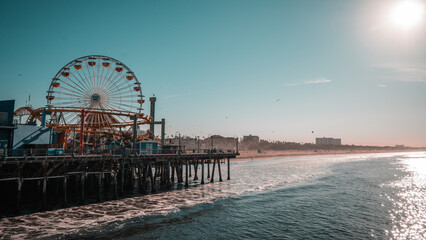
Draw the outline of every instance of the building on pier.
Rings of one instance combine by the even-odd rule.
[[[13,133],[13,145],[12,149],[18,149],[27,148],[31,145],[47,145],[56,144],[56,135],[52,127],[42,127],[30,124],[18,124],[15,129]]]
[[[12,146],[13,140],[13,132],[15,128],[16,130],[16,126],[13,119],[14,115],[14,110],[15,100],[3,100],[5,101],[0,101],[0,149],[2,149],[6,146],[9,148],[13,147]]]
[[[45,145],[47,146],[56,143],[56,135],[52,127],[46,127],[36,126],[35,122],[27,124],[17,124],[18,121],[14,121],[14,106],[15,100],[7,100],[5,101],[0,101],[0,149],[4,149],[5,145],[9,149],[18,149],[29,148],[29,146],[38,146]]]

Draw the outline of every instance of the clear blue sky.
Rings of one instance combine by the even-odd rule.
[[[399,1],[371,0],[290,0],[165,1],[4,1],[0,2],[0,65],[1,73],[0,99],[16,99],[17,107],[24,105],[30,93],[33,107],[40,107],[46,104],[45,96],[52,78],[65,64],[76,58],[93,54],[105,55],[118,59],[130,67],[141,82],[144,96],[157,96],[157,118],[167,118],[167,135],[173,135],[178,131],[184,135],[206,137],[210,134],[229,136],[258,135],[264,139],[306,142],[313,142],[315,137],[341,137],[344,144],[357,144],[426,146],[426,28],[425,19],[411,30],[390,26],[386,15],[391,5]],[[149,103],[143,106],[148,113]]]

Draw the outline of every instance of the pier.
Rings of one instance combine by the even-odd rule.
[[[124,197],[170,190],[175,186],[182,187],[189,187],[190,183],[204,184],[208,182],[223,181],[223,166],[227,169],[226,179],[230,181],[230,159],[235,157],[239,154],[235,152],[215,152],[211,151],[207,153],[201,153],[145,154],[98,154],[51,156],[3,156],[0,162],[0,181],[1,201],[0,216],[19,214],[22,208],[32,211],[41,211],[53,208],[112,200]]]
[[[201,149],[199,136],[192,143],[192,149],[182,148],[181,134],[173,139],[166,139],[165,119],[155,120],[155,104],[157,99],[154,95],[149,98],[150,106],[149,115],[142,112],[145,101],[141,85],[134,72],[123,63],[111,57],[100,55],[88,55],[71,61],[61,68],[52,79],[46,95],[47,105],[34,109],[30,103],[15,110],[15,100],[0,101],[0,205],[0,217],[99,202],[168,190],[216,181],[223,181],[222,165],[227,166],[227,180],[230,180],[230,159],[238,156],[238,138],[227,139],[237,144],[235,150],[215,150],[213,134],[208,140],[211,145],[210,149]],[[155,133],[155,125],[159,125],[161,132],[158,137]]]

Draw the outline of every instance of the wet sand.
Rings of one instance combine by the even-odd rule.
[[[315,150],[317,151],[311,150],[281,150],[277,151],[275,150],[263,151],[259,154],[257,150],[245,150],[239,151],[240,155],[236,159],[232,159],[232,161],[241,161],[263,159],[280,158],[301,156],[322,155],[329,155],[352,154],[378,153],[404,152],[409,152],[420,151],[418,150],[397,149],[393,150]]]

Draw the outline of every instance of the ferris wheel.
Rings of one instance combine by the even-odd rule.
[[[132,71],[125,65],[119,61],[110,57],[98,55],[90,55],[73,60],[60,69],[53,79],[47,92],[47,107],[56,108],[78,108],[101,111],[105,110],[105,114],[93,113],[87,114],[85,120],[85,124],[91,126],[105,126],[127,121],[124,117],[107,114],[108,110],[131,112],[140,113],[144,102],[142,92],[141,85]],[[74,125],[80,123],[80,116],[78,112],[65,112],[62,117],[61,121],[67,125]]]

